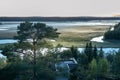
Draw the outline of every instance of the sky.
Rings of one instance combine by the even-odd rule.
[[[66,17],[71,16],[113,16],[117,14],[120,14],[120,0],[0,0],[0,16],[65,16],[63,17],[68,16]]]

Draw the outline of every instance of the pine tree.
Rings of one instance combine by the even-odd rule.
[[[78,55],[77,47],[76,49],[73,45],[71,48],[72,55],[77,61]]]
[[[45,25],[47,24],[41,23],[36,23],[24,22],[26,23],[21,23],[17,28],[17,34],[19,35],[15,36],[15,39],[19,40],[19,42],[20,44],[24,42],[28,42],[28,39],[31,39],[32,40],[32,44],[33,56],[33,67],[34,65],[33,70],[33,76],[34,80],[36,79],[36,69],[35,69],[37,62],[37,58],[36,49],[38,45],[38,42],[45,38],[57,38],[59,36],[59,32],[58,34],[57,29],[55,29],[52,27]]]
[[[90,42],[88,47],[89,57],[88,55],[88,60],[91,62],[93,58],[93,51],[92,42]]]
[[[87,43],[86,46],[85,51],[84,51],[86,55],[88,58],[88,62],[91,62],[93,58],[93,49],[91,41],[90,43]]]
[[[93,56],[96,60],[97,58],[97,48],[95,44],[93,52]]]
[[[104,58],[104,53],[102,47],[100,47],[99,56],[99,58]]]

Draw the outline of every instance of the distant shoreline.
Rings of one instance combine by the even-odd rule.
[[[87,18],[87,16],[79,17],[48,17],[36,16],[33,16],[29,17],[0,17],[0,21],[86,21],[99,20],[120,20],[120,17],[92,17],[88,16]]]

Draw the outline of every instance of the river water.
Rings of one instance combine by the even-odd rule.
[[[16,43],[17,41],[18,40],[8,39],[1,39],[0,42],[0,44],[4,44],[11,43]]]
[[[74,26],[72,27],[79,26],[90,26],[103,25],[107,25],[112,26],[118,23],[119,21],[120,23],[120,20],[116,20],[115,22],[115,20],[107,21],[103,20],[105,21],[90,21],[84,22],[78,21],[74,22],[76,21],[72,22],[71,21],[67,22],[69,21],[65,22],[49,22],[51,21],[47,22],[43,22],[42,20],[42,23],[45,23],[49,26],[53,26],[55,28],[59,28],[57,29],[64,27],[70,27]],[[22,22],[20,21],[13,21],[15,22],[11,21],[13,22],[2,22],[1,21],[2,25],[0,25],[0,31],[16,31],[17,30],[17,26]],[[2,39],[1,41],[0,39],[0,44],[12,43],[16,43],[17,41],[18,40],[8,39]],[[94,38],[90,41],[103,42],[102,38],[103,40],[103,36],[101,36],[99,37]],[[113,50],[112,51],[114,50],[116,51],[119,49],[117,48],[105,48],[103,50],[106,52]],[[34,23],[41,22],[39,21],[31,21]],[[81,52],[80,48],[79,49]]]

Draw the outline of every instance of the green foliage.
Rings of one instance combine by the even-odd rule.
[[[77,80],[77,74],[76,70],[78,69],[74,69],[70,71],[70,76],[69,80]]]
[[[114,73],[118,75],[120,75],[120,52],[117,52],[114,57],[112,67]]]
[[[81,65],[86,66],[88,65],[88,56],[84,53],[82,53],[78,55],[78,61]]]
[[[33,76],[33,65],[29,63],[24,60],[22,61],[20,61],[16,63],[13,62],[12,64],[12,62],[7,64],[4,68],[0,69],[0,79],[5,80],[17,80],[15,79],[20,80],[35,80]],[[39,58],[40,61],[41,59],[40,63],[38,60],[38,64],[34,67],[36,68],[36,73],[37,75],[36,76],[37,80],[50,80],[48,79],[52,80],[55,80],[55,73],[51,70],[47,64],[51,61],[49,58],[49,60],[45,62],[45,59],[43,58],[44,59],[40,58],[42,59]]]
[[[3,48],[2,49],[2,54],[6,56],[8,56],[13,55],[8,53],[11,52],[15,51],[15,47],[12,45],[7,45]]]
[[[16,47],[13,45],[8,45],[3,48],[2,49],[2,54],[7,57],[7,61],[10,62],[15,62],[19,60],[21,58],[16,54],[13,52],[16,51]]]
[[[73,45],[70,49],[71,49],[72,55],[77,61],[78,56],[78,52],[79,53],[77,49],[77,47],[76,49]]]
[[[108,39],[115,40],[120,40],[120,35],[119,37],[120,33],[120,23],[119,23],[114,26],[114,30],[110,30],[110,28],[106,33],[105,31],[104,38],[110,40]]]
[[[0,57],[0,69],[4,68],[7,64],[6,59],[5,57]]]
[[[108,53],[106,57],[107,59],[110,63],[111,64],[112,64],[114,60],[114,56],[116,55],[109,53]]]
[[[95,45],[93,48],[92,42],[88,43],[87,42],[84,52],[88,58],[88,63],[90,63],[94,57],[95,60],[96,58],[97,60],[98,54],[97,47]]]
[[[97,64],[96,59],[93,59],[90,64],[89,67],[90,67],[90,71],[92,78],[94,75],[94,78],[97,71]]]
[[[78,64],[79,69],[76,70],[78,71],[76,71],[78,75],[76,76],[79,77],[79,80],[95,80],[93,79],[102,80],[118,80],[120,79],[119,75],[120,77],[120,70],[119,72],[120,68],[120,50],[117,52],[112,52],[108,53],[105,57],[104,55],[104,51],[103,51],[101,46],[100,51],[98,51],[94,48],[96,47],[93,48],[93,53],[96,53],[97,51],[97,56],[95,60],[95,54],[94,54],[91,62],[87,60],[89,59],[88,56],[91,56],[85,53],[84,52],[78,55],[78,60],[79,66]],[[87,42],[87,47],[85,47],[88,49],[89,44]],[[85,52],[87,52],[86,48],[85,50]]]
[[[23,73],[26,74],[24,72],[28,70],[28,66],[26,69],[25,65],[26,67],[25,63],[24,65],[19,62],[19,65],[18,63],[14,63],[6,64],[8,65],[1,70],[0,71],[0,76],[1,74],[0,79],[5,80],[13,80],[17,78],[17,77],[20,73],[23,74]]]
[[[98,51],[96,46],[95,44],[93,51],[93,58],[97,59],[98,55]]]
[[[53,44],[49,41],[44,39],[44,40],[39,41],[38,44],[37,48],[53,48]]]
[[[100,59],[99,60],[97,68],[98,66],[97,70],[98,68],[98,74],[103,74],[103,75],[107,74],[110,70],[110,64],[107,59],[102,58]]]
[[[68,59],[72,57],[72,52],[69,50],[63,50],[65,51],[61,52],[60,57],[63,59]]]
[[[45,38],[51,38],[49,39],[53,38],[51,39],[56,38],[58,37],[60,33],[57,32],[57,29],[46,25],[47,24],[41,23],[37,23],[23,22],[25,23],[21,23],[18,27],[17,30],[18,28],[17,33],[18,35],[14,37],[15,39],[19,40],[19,42],[20,44],[26,42],[28,42],[28,39],[31,39],[31,46],[27,46],[32,49],[30,50],[33,50],[33,60],[32,58],[33,62],[33,67],[34,65],[33,70],[33,76],[35,80],[36,80],[37,72],[36,71],[36,67],[35,67],[37,63],[37,57],[38,57],[36,53],[36,50],[38,46],[38,42],[44,39]]]
[[[78,59],[79,65],[80,63],[82,68],[86,73],[86,76],[84,77],[83,75],[85,75],[85,74],[84,74],[80,71],[79,75],[80,74],[82,76],[83,76],[83,79],[89,80],[100,79],[105,79],[106,75],[110,72],[110,64],[108,60],[104,58],[104,54],[103,56],[104,53],[101,46],[100,51],[98,51],[96,46],[92,47],[92,43],[88,43],[87,42],[86,47],[83,53],[81,54],[79,54]]]
[[[89,66],[90,68],[90,77],[92,80],[99,77],[100,78],[105,78],[105,75],[109,73],[110,69],[110,63],[106,60],[108,59],[100,58],[98,62],[94,59],[92,60]]]
[[[91,41],[90,43],[88,43],[86,44],[85,53],[88,57],[88,61],[91,62],[93,58],[93,49]]]
[[[103,51],[101,46],[99,53],[99,58],[103,58],[104,56],[104,51]]]
[[[18,25],[18,33],[17,31],[18,35],[19,36],[15,36],[15,39],[17,39],[21,42],[26,41],[28,39],[32,39],[34,43],[35,41],[37,43],[39,39],[42,40],[40,39],[47,38],[54,38],[58,37],[59,33],[55,31],[57,31],[57,29],[55,29],[46,25],[47,24],[41,23],[33,23],[35,24],[28,22],[24,22],[26,23],[21,23],[19,27]]]
[[[18,43],[14,43],[15,48],[18,49],[26,50],[32,48],[32,45],[28,42],[21,42],[20,44]]]

